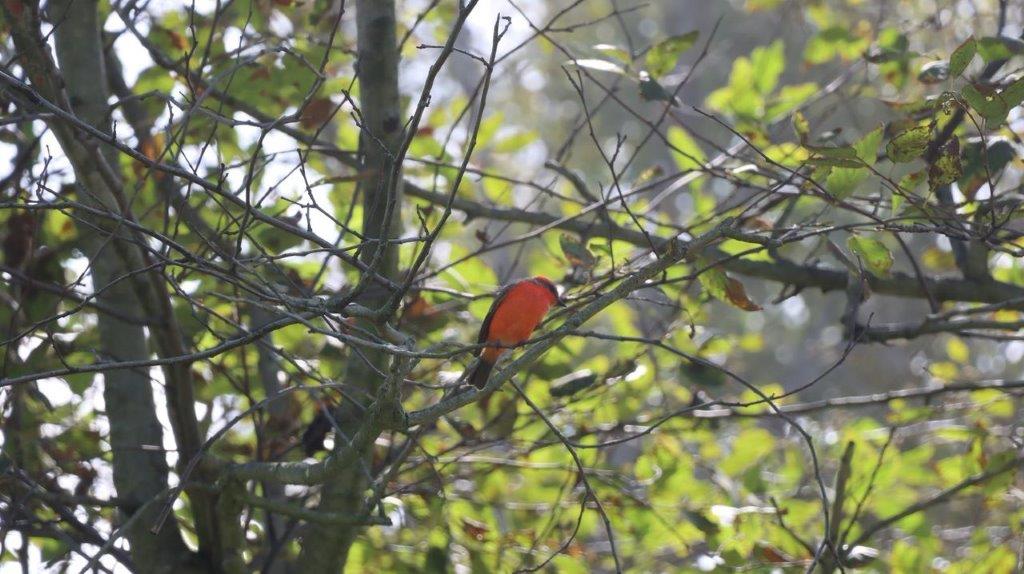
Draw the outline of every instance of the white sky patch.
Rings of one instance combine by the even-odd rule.
[[[201,15],[211,15],[216,8],[218,4],[217,0],[189,0],[186,3],[181,0],[153,0],[146,5],[148,11],[158,16],[165,14],[172,11],[179,11],[187,7],[190,9],[194,8],[196,12]]]
[[[242,42],[243,36],[241,28],[234,26],[229,26],[224,28],[222,35],[224,46],[229,51],[236,49],[240,44]]]
[[[1007,360],[1012,363],[1018,363],[1024,356],[1024,342],[1018,341],[1012,341],[1006,345],[1004,353]]]
[[[37,381],[36,385],[38,389],[46,398],[52,406],[57,407],[77,402],[78,398],[64,379],[58,378],[48,378]]]
[[[19,342],[17,350],[17,355],[22,361],[26,361],[32,352],[34,350],[44,342],[41,338],[33,337],[25,337]]]
[[[152,66],[153,62],[148,52],[138,39],[135,34],[128,30],[118,36],[114,44],[114,48],[121,64],[122,74],[128,87],[134,85],[141,73],[146,69]],[[125,29],[120,17],[116,13],[112,13],[105,24],[104,29],[110,32],[118,32]],[[140,33],[144,34],[148,32],[148,24],[145,19],[140,18],[136,28]]]
[[[271,14],[268,23],[268,27],[271,33],[282,38],[291,36],[294,30],[291,20],[279,11],[275,10]]]
[[[167,451],[167,463],[173,469],[178,457],[174,435],[168,415],[168,409],[166,391],[163,372],[160,367],[151,367],[148,372],[151,379],[151,386],[153,393],[156,415],[162,429],[162,447]]]
[[[470,46],[480,55],[489,55],[491,47],[495,22],[499,16],[506,16],[511,18],[511,24],[499,48],[499,56],[521,43],[531,36],[532,32],[528,22],[510,4],[503,2],[479,2],[466,22],[466,29],[472,33]],[[544,23],[548,17],[544,2],[534,0],[519,3],[521,8],[529,15],[531,20],[536,24]]]
[[[792,325],[800,326],[809,318],[809,311],[807,306],[802,297],[797,296],[790,298],[783,302],[781,306],[785,320]]]
[[[82,418],[93,412],[98,413],[105,413],[105,402],[103,396],[103,375],[96,375],[93,379],[91,384],[82,395],[82,400],[76,411],[76,418]],[[105,415],[99,414],[94,417],[90,423],[89,428],[94,431],[105,437],[109,435],[109,424]]]
[[[9,164],[14,162],[17,152],[17,146],[8,143],[0,142],[0,164]]]
[[[73,182],[73,168],[65,155],[56,137],[52,131],[46,129],[45,123],[41,121],[34,121],[33,126],[33,131],[38,134],[43,134],[40,143],[43,157],[49,159],[48,163],[44,162],[34,167],[34,174],[39,175],[44,164],[49,177],[45,184],[52,190],[57,191],[61,184]],[[62,176],[57,174],[67,174]]]
[[[42,566],[41,552],[38,546],[34,545],[30,545],[28,549],[29,561],[29,572],[39,572],[43,571]],[[13,530],[8,532],[4,540],[5,547],[11,549],[20,549],[23,545],[23,537],[16,531]],[[0,564],[0,574],[23,574],[22,566],[16,561],[8,561]]]

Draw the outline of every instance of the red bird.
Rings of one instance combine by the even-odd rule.
[[[469,382],[480,390],[484,387],[494,366],[501,355],[511,348],[528,340],[536,328],[553,305],[565,306],[555,286],[548,278],[541,276],[521,280],[506,287],[499,292],[482,324],[478,339],[478,344],[491,344],[478,351],[480,360],[469,377]]]

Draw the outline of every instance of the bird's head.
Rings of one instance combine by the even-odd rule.
[[[551,297],[551,304],[562,307],[566,307],[566,303],[563,298],[559,295],[556,285],[549,279],[543,276],[536,276],[529,280],[539,286],[543,287]]]

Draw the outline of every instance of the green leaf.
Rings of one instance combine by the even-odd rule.
[[[1008,111],[1024,102],[1024,76],[1022,76],[1005,88],[1000,94]]]
[[[986,93],[982,93],[977,86],[967,84],[961,90],[961,95],[974,110],[984,118],[986,122],[994,126],[1000,124],[1005,118],[1008,112],[1001,100],[996,97],[995,91],[984,87]]]
[[[865,56],[866,61],[877,64],[896,63],[903,62],[917,55],[916,53],[908,51],[909,45],[909,39],[899,28],[889,27],[881,30],[878,35],[876,46],[872,47]]]
[[[704,290],[717,299],[722,300],[726,300],[726,289],[727,277],[725,271],[718,267],[711,267],[700,274],[698,278],[701,285]],[[702,265],[707,265],[707,261],[701,260]]]
[[[877,157],[877,151],[881,143],[883,136],[883,127],[880,126],[866,134],[856,143],[853,146],[856,151],[858,156],[866,165],[871,166],[875,164]]]
[[[809,134],[809,122],[801,111],[796,111],[792,116],[792,122],[793,128],[801,143],[803,143],[807,141]]]
[[[952,361],[961,364],[966,364],[970,358],[970,348],[961,338],[953,337],[947,340],[946,349],[947,354]]]
[[[894,162],[903,163],[912,161],[923,155],[928,146],[932,129],[931,125],[922,125],[909,128],[895,135],[886,146],[887,157]]]
[[[950,57],[949,66],[949,75],[954,78],[960,76],[971,62],[977,52],[977,43],[972,35],[955,49]]]
[[[135,94],[140,95],[155,92],[160,95],[169,96],[174,90],[176,82],[174,78],[163,69],[158,66],[154,66],[144,70],[137,78],[133,88]],[[137,100],[150,117],[157,117],[165,110],[166,100],[161,97],[145,97]]]
[[[855,235],[848,238],[847,245],[850,250],[859,257],[865,268],[874,275],[883,277],[888,275],[895,260],[892,255],[882,242],[876,239]]]
[[[865,167],[873,166],[876,160],[878,148],[882,140],[883,130],[881,126],[865,135],[856,143],[852,147],[855,154],[854,160],[858,160],[863,163],[863,167],[836,167],[829,175],[826,181],[826,188],[828,192],[838,199],[843,199],[851,195],[856,189],[871,174]]]
[[[765,120],[771,121],[785,114],[803,104],[811,97],[820,92],[820,87],[815,83],[812,82],[799,84],[783,86],[772,99],[765,112]]]
[[[706,157],[704,153],[697,143],[684,128],[677,126],[669,126],[667,133],[667,139],[669,143],[673,148],[671,151],[678,168],[683,171],[690,170],[701,169],[706,161]]]
[[[68,544],[61,540],[47,539],[41,539],[39,545],[43,561],[47,563],[56,562],[64,559],[71,551]]]
[[[721,462],[720,470],[730,476],[735,476],[744,470],[753,467],[758,464],[761,459],[771,453],[776,447],[776,437],[766,430],[756,427],[744,429],[732,442],[732,453]]]
[[[865,38],[855,37],[847,26],[831,26],[810,39],[806,45],[804,53],[804,61],[809,64],[821,64],[829,61],[837,57],[847,60],[859,58],[869,46],[870,41]]]
[[[750,89],[754,82],[755,72],[751,60],[745,57],[738,57],[734,62],[730,73],[729,84],[712,92],[707,98],[707,102],[710,107],[729,113],[741,119],[758,121],[764,114],[764,97],[756,90]]]
[[[538,139],[538,133],[530,130],[518,130],[510,135],[501,138],[496,141],[492,147],[493,151],[499,153],[512,153],[517,152]]]
[[[753,69],[753,86],[761,95],[767,95],[773,92],[785,67],[784,45],[782,40],[777,40],[768,46],[763,46],[753,49],[750,58]]]
[[[850,196],[856,189],[868,176],[868,171],[863,167],[835,167],[826,180],[826,190],[833,196],[838,199],[844,199]]]
[[[823,167],[861,168],[865,167],[862,161],[857,158],[852,159],[844,158],[822,157],[812,157],[807,160],[808,165]]]
[[[898,215],[905,200],[904,195],[914,194],[915,190],[924,182],[926,174],[926,170],[922,170],[908,174],[902,178],[898,183],[899,190],[893,193],[891,199],[891,211],[893,216]]]
[[[505,119],[504,114],[500,112],[496,112],[483,119],[480,123],[479,129],[477,131],[477,146],[485,147],[491,143],[497,133],[505,123]]]
[[[659,77],[671,71],[675,66],[680,56],[694,45],[699,36],[699,31],[695,30],[684,34],[671,37],[656,44],[649,49],[645,56],[645,64],[647,72],[655,78]]]
[[[1024,101],[1024,75],[1001,91],[985,86],[979,86],[967,85],[961,90],[961,94],[971,107],[983,116],[990,128],[996,127],[1004,122],[1009,111]]]
[[[1008,59],[1014,55],[1024,53],[1024,41],[1010,37],[1003,36],[999,37],[984,37],[977,41],[977,51],[986,62],[990,62],[1004,60]]]
[[[930,189],[934,191],[939,187],[943,185],[947,185],[959,179],[963,173],[963,169],[961,161],[959,139],[954,135],[949,141],[940,148],[939,153],[935,160],[929,168],[928,177]]]
[[[845,159],[857,162],[858,164],[862,163],[858,156],[857,150],[851,146],[832,147],[824,146],[817,146],[807,145],[806,148],[812,153],[821,158],[838,159]]]

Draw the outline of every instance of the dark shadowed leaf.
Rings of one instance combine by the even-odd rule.
[[[950,74],[950,70],[949,63],[945,61],[934,61],[923,65],[918,74],[918,80],[925,84],[934,84],[942,82],[949,78]]]
[[[928,176],[930,189],[934,191],[938,186],[947,185],[957,180],[962,175],[963,171],[960,155],[960,147],[958,138],[955,136],[949,141],[941,147],[938,155],[935,160],[929,168]]]
[[[675,97],[658,82],[646,72],[640,72],[639,79],[639,87],[641,98],[647,101],[668,101],[674,106],[678,105],[678,99]]]
[[[991,138],[988,142],[988,149],[983,148],[984,144],[979,137],[970,141],[963,148],[964,173],[958,182],[961,192],[967,197],[972,199],[979,188],[987,182],[989,178],[998,178],[1001,172],[1016,156],[1016,152],[1010,141],[1005,138]]]
[[[584,369],[570,374],[552,381],[549,391],[552,397],[564,397],[571,396],[594,385],[597,380],[597,375],[588,369]]]

